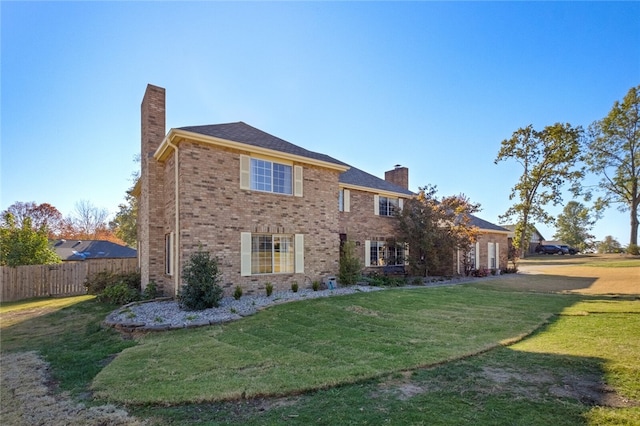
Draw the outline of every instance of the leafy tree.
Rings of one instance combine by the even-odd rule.
[[[510,138],[502,141],[500,150],[494,162],[498,162],[513,159],[522,166],[523,172],[508,198],[520,200],[499,217],[503,223],[515,217],[517,230],[514,242],[524,257],[526,250],[527,234],[531,229],[531,224],[537,221],[553,224],[554,218],[547,213],[544,207],[550,203],[556,205],[562,202],[561,190],[565,182],[572,182],[572,191],[577,192],[579,187],[578,180],[583,176],[583,172],[575,168],[579,158],[582,130],[579,126],[575,128],[568,124],[556,123],[539,131],[535,130],[532,125],[516,130]]]
[[[22,228],[24,221],[30,218],[31,226],[34,230],[38,230],[42,228],[46,228],[50,238],[54,238],[59,235],[65,227],[65,221],[62,214],[53,206],[47,203],[37,204],[34,202],[15,202],[2,213],[3,218],[7,213],[11,213],[14,219],[16,227]]]
[[[32,224],[30,217],[25,217],[22,221],[21,226],[18,226],[13,213],[5,212],[0,229],[0,265],[13,267],[21,265],[31,265],[61,263],[61,258],[49,247],[48,234],[46,226],[41,226],[39,230],[34,230]]]
[[[403,208],[398,214],[398,237],[399,241],[408,245],[409,249],[407,259],[411,273],[415,275],[426,276],[430,273],[446,271],[448,267],[452,265],[454,251],[458,249],[466,253],[477,238],[477,229],[469,225],[470,215],[479,210],[479,205],[471,203],[465,196],[459,196],[445,197],[439,201],[436,197],[436,186],[427,186],[419,189],[418,196],[405,202]]]
[[[621,244],[611,235],[605,237],[605,239],[597,245],[597,249],[598,253],[617,253],[621,252],[622,248]]]
[[[589,245],[588,241],[595,237],[589,233],[595,222],[591,217],[589,211],[583,204],[575,201],[570,201],[564,208],[562,214],[559,215],[556,224],[556,233],[553,238],[560,240],[569,245],[584,251]]]
[[[128,192],[125,198],[125,203],[119,204],[119,210],[116,214],[115,218],[109,223],[109,227],[114,234],[128,245],[132,247],[136,247],[137,237],[137,229],[136,225],[138,210],[138,205],[137,198],[129,193]]]
[[[590,171],[602,176],[598,188],[603,194],[596,202],[602,208],[611,204],[618,204],[620,211],[630,211],[630,244],[637,244],[638,224],[639,226],[638,209],[640,201],[640,85],[630,89],[621,103],[616,101],[608,115],[601,120],[594,122],[589,128],[589,139],[587,145],[588,154],[585,159]]]
[[[338,277],[341,284],[350,285],[356,284],[361,275],[362,265],[359,258],[355,254],[355,244],[351,241],[346,241],[342,247],[339,265],[339,273]]]

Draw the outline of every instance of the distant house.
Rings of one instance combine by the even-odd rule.
[[[533,228],[533,232],[529,241],[528,250],[528,254],[534,254],[537,246],[545,242],[545,238],[541,234],[534,226]],[[510,246],[514,237],[516,225],[504,225],[502,226],[510,231],[508,235],[509,241]]]
[[[59,240],[54,243],[53,249],[63,261],[81,261],[91,259],[137,258],[137,251],[129,247],[120,245],[109,241],[101,240]]]

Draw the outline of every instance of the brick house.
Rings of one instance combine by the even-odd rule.
[[[177,294],[182,267],[191,254],[201,247],[217,256],[222,274],[222,284],[229,295],[238,284],[248,294],[263,292],[266,283],[271,282],[276,289],[287,289],[294,280],[304,287],[338,272],[341,240],[356,241],[358,255],[367,267],[374,268],[387,263],[402,262],[402,248],[393,243],[393,210],[415,194],[408,190],[408,169],[400,166],[386,173],[385,179],[378,178],[326,155],[306,150],[241,122],[165,130],[165,89],[148,84],[141,107],[141,175],[134,192],[139,199],[138,234],[141,273],[143,286],[153,279],[166,295]],[[499,251],[499,247],[507,247],[507,231],[483,221],[486,225],[474,256],[478,263],[506,267],[506,255]]]

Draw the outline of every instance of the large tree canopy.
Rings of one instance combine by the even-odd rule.
[[[47,203],[37,204],[34,202],[15,202],[2,213],[2,217],[5,217],[6,213],[11,213],[16,226],[21,229],[26,219],[30,220],[31,226],[34,230],[38,230],[42,228],[46,228],[50,237],[54,238],[62,233],[67,226],[62,214],[53,206]]]
[[[479,210],[479,205],[471,203],[464,195],[445,197],[440,200],[436,199],[436,188],[432,186],[419,188],[418,196],[405,201],[402,209],[398,214],[398,238],[400,242],[407,244],[409,249],[407,259],[411,272],[416,275],[427,276],[432,273],[452,272],[447,269],[452,265],[455,249],[467,253],[477,237],[477,228],[470,225],[470,215]]]
[[[6,211],[2,219],[2,223],[0,227],[0,265],[13,267],[21,265],[31,265],[60,263],[61,259],[57,255],[51,248],[49,244],[47,227],[42,226],[38,229],[34,229],[30,217],[25,217],[19,227],[12,213]]]
[[[552,223],[555,219],[546,212],[545,207],[550,203],[556,205],[562,202],[562,188],[565,183],[572,183],[573,188],[583,174],[576,166],[579,158],[582,129],[568,124],[556,123],[539,131],[535,130],[532,125],[516,130],[510,139],[504,139],[494,163],[511,159],[522,165],[522,174],[512,190],[509,198],[519,200],[499,218],[504,222],[516,218],[516,233],[514,237],[514,245],[520,249],[523,256],[533,222]]]
[[[606,206],[612,203],[617,204],[621,211],[630,211],[630,244],[637,244],[638,224],[638,207],[640,203],[640,93],[640,85],[630,89],[621,103],[616,101],[608,115],[601,120],[595,122],[590,126],[585,159],[591,171],[601,176],[598,188],[603,195],[597,200],[599,205]]]

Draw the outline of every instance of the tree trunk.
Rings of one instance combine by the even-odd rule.
[[[637,212],[637,205],[633,206],[632,206],[630,214],[630,223],[631,227],[630,236],[630,244],[634,244],[637,245],[637,238],[639,222]]]

